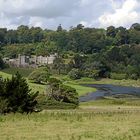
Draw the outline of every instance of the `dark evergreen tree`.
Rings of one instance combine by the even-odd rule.
[[[22,76],[18,73],[15,75],[11,77],[13,78],[5,80],[5,82],[2,82],[2,79],[0,82],[1,85],[0,86],[3,86],[3,90],[0,93],[0,98],[7,101],[7,112],[18,112],[22,113],[26,112],[28,113],[34,111],[35,107],[37,103],[36,98],[38,94],[39,93],[34,93],[30,90],[28,85],[25,79],[21,77]]]

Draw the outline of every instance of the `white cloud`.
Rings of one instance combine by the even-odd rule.
[[[116,27],[120,26],[124,26],[128,27],[129,26],[135,22],[139,22],[140,20],[139,15],[140,17],[140,14],[138,10],[137,12],[137,8],[140,7],[140,5],[138,1],[136,0],[126,0],[122,2],[122,6],[119,8],[115,8],[118,6],[113,6],[114,10],[114,12],[105,13],[99,17],[100,26],[102,26],[106,27],[111,25],[118,26]],[[112,1],[112,5],[115,5],[116,3],[116,1],[114,0],[110,0]]]
[[[0,27],[15,28],[20,25],[22,24],[32,26],[39,26],[45,28],[47,28],[56,29],[59,24],[62,24],[63,27],[68,29],[71,26],[75,26],[80,23],[85,24],[83,25],[93,27],[97,27],[100,25],[104,27],[105,27],[112,24],[117,26],[120,25],[125,25],[125,26],[129,25],[132,21],[134,22],[138,20],[139,22],[139,11],[134,9],[137,9],[137,5],[140,3],[139,0],[0,0]]]

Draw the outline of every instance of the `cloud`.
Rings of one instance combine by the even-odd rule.
[[[114,12],[109,12],[109,13],[107,12],[100,16],[99,19],[100,26],[106,27],[112,25],[119,27],[117,26],[124,26],[128,27],[135,22],[139,22],[140,20],[139,16],[140,16],[139,10],[138,12],[137,9],[140,8],[140,5],[138,1],[136,0],[127,0],[116,2],[115,0],[111,0],[112,4],[112,9],[113,7]],[[122,5],[120,8],[120,4],[122,3]]]
[[[0,27],[15,28],[22,24],[30,26],[39,26],[43,28],[56,29],[59,24],[63,24],[61,25],[68,30],[70,26],[75,26],[80,23],[84,24],[85,26],[94,27],[98,27],[100,26],[105,27],[112,24],[116,26],[123,25],[127,26],[128,25],[133,21],[139,21],[139,13],[138,6],[140,2],[137,1],[139,0],[52,0],[0,0]]]

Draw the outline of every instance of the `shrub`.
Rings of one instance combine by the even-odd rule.
[[[134,80],[138,80],[138,75],[134,73],[129,77]]]
[[[85,75],[90,78],[94,78],[95,79],[99,78],[99,72],[101,71],[97,70],[89,70],[91,71],[86,71]]]
[[[112,73],[111,72],[110,78],[113,79],[118,80],[122,80],[127,78],[127,75],[125,74]]]
[[[77,69],[73,68],[75,69],[73,69],[68,73],[69,77],[73,80],[80,79],[82,76],[81,72]]]
[[[46,69],[44,69],[40,68],[36,70],[31,73],[28,78],[30,80],[32,80],[36,83],[40,83],[38,84],[42,83],[46,83],[48,80],[50,76],[50,74],[48,70]]]
[[[60,104],[62,103],[66,103],[73,104],[77,106],[79,103],[79,101],[78,94],[74,88],[61,84],[63,83],[59,80],[54,78],[51,78],[49,81],[49,88],[48,101],[52,101],[54,100],[60,103]]]
[[[3,69],[5,66],[5,64],[2,58],[1,57],[0,55],[0,69]]]
[[[8,101],[9,100],[0,98],[0,114],[3,114],[7,112],[8,110]]]

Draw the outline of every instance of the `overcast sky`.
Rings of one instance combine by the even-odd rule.
[[[108,26],[113,25],[117,27],[119,26],[123,26],[128,27],[132,24],[138,22],[140,22],[140,0],[0,0],[0,27],[7,27],[8,29],[15,28],[20,25],[39,26],[43,28],[54,29],[56,29],[59,24],[63,24],[61,25],[68,30],[70,26],[75,26],[80,23],[81,23],[86,26],[91,27],[100,27],[104,28]]]

